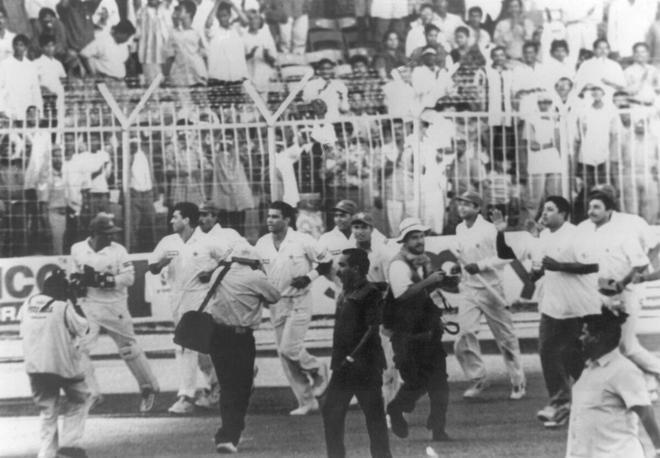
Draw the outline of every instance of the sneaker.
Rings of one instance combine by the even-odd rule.
[[[552,405],[547,405],[542,409],[538,411],[536,415],[538,420],[542,421],[543,422],[551,421],[555,416],[557,411],[556,407]]]
[[[85,450],[79,447],[62,447],[58,449],[57,454],[58,457],[67,458],[87,458],[88,456]]]
[[[312,376],[312,392],[315,397],[321,397],[325,392],[328,386],[329,380],[329,373],[327,365],[323,364],[319,370]]]
[[[203,389],[199,394],[194,402],[195,406],[205,409],[213,409],[217,404],[214,403],[212,397],[213,397],[212,390],[207,389]]]
[[[177,401],[168,409],[168,412],[174,414],[188,414],[194,412],[194,399],[183,395],[178,397]]]
[[[557,408],[556,412],[553,418],[548,421],[544,422],[544,427],[550,429],[556,429],[561,427],[567,424],[569,420],[570,414],[570,406],[568,403]]]
[[[139,408],[139,412],[144,413],[150,412],[154,408],[155,398],[156,392],[151,389],[146,389],[142,391],[142,395],[140,404]]]
[[[221,454],[224,454],[237,453],[238,449],[237,450],[237,445],[231,442],[219,442],[221,443],[216,443],[216,451]]]
[[[407,422],[403,416],[403,412],[397,409],[392,407],[392,403],[387,406],[386,412],[390,419],[392,432],[399,438],[407,438],[409,431]]]
[[[522,384],[516,385],[512,387],[512,390],[510,394],[509,399],[514,400],[521,400],[526,394],[526,387],[524,383]]]
[[[319,406],[318,401],[314,400],[314,401],[290,411],[289,415],[294,416],[304,416],[309,414],[314,413],[319,411]]]
[[[467,399],[475,399],[480,397],[484,391],[488,388],[489,384],[486,379],[481,379],[476,381],[473,385],[464,392],[463,397]]]

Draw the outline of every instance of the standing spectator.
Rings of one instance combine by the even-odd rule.
[[[200,86],[206,84],[208,77],[206,65],[204,60],[205,52],[203,35],[192,27],[192,20],[196,15],[196,7],[192,1],[184,1],[175,8],[175,16],[181,24],[174,29],[166,46],[166,53],[168,57],[169,77],[170,83],[174,86]]]
[[[81,223],[81,215],[83,210],[83,206],[87,204],[85,195],[86,196],[91,185],[91,178],[88,172],[88,166],[83,155],[77,147],[76,141],[74,133],[65,133],[64,138],[64,161],[62,165],[62,178],[65,191],[66,207],[66,225],[64,237],[64,251],[68,252],[73,244],[84,237],[85,231]]]
[[[101,1],[102,0],[61,0],[57,6],[57,12],[67,34],[67,39],[68,47],[73,55],[77,54],[90,43],[94,40],[94,32],[95,28],[92,18]]]
[[[13,40],[16,35],[12,32],[7,29],[7,16],[5,10],[0,5],[0,63],[13,54]]]
[[[246,60],[246,52],[245,45],[236,27],[231,24],[232,9],[238,11],[234,5],[220,0],[216,0],[214,7],[206,20],[206,30],[208,41],[208,86],[224,86],[239,83],[248,77],[248,70]],[[217,28],[212,27],[216,18],[219,24]]]
[[[278,55],[276,45],[269,28],[265,24],[264,20],[256,10],[251,10],[248,15],[248,28],[243,32],[242,36],[246,52],[247,65],[248,69],[248,77],[252,82],[260,93],[267,94],[270,80],[274,77],[276,61]]]
[[[67,35],[63,25],[57,17],[54,9],[42,8],[39,12],[38,19],[32,21],[33,29],[33,37],[30,52],[30,57],[35,58],[42,54],[42,50],[39,41],[40,37],[44,35],[53,36],[55,41],[55,49],[54,56],[63,63],[67,67],[72,63],[67,48]]]
[[[491,36],[489,32],[482,27],[483,17],[483,11],[480,6],[476,6],[469,8],[467,24],[469,28],[468,45],[471,47],[477,47],[485,57],[487,56],[491,43]]]
[[[166,60],[166,48],[173,30],[172,18],[166,5],[159,0],[148,0],[137,13],[136,25],[138,45],[137,54],[145,79],[146,84],[149,85],[162,71],[162,66]]]
[[[467,55],[468,51],[473,48],[469,45],[470,31],[468,27],[464,26],[460,26],[456,28],[453,39],[454,46],[450,53],[453,64],[455,64],[456,69],[463,57]]]
[[[503,10],[507,13],[498,21],[494,31],[493,42],[497,45],[503,47],[510,59],[518,60],[522,58],[524,43],[532,39],[534,34],[535,28],[534,23],[529,19],[524,16],[522,0],[509,0]]]
[[[621,327],[628,316],[623,312],[616,314],[603,306],[600,315],[590,315],[585,318],[581,337],[580,337],[587,363],[580,377],[572,388],[572,405],[569,426],[566,458],[574,458],[581,456],[604,456],[641,457],[646,455],[639,438],[638,425],[640,421],[647,432],[656,451],[660,449],[660,432],[642,373],[631,361],[622,355],[618,348],[622,333]]]
[[[139,144],[131,144],[132,154],[131,173],[130,177],[131,227],[131,252],[150,252],[154,246],[156,218],[154,204],[152,169],[147,155]]]
[[[66,77],[66,72],[61,62],[55,58],[56,46],[56,38],[52,35],[44,35],[39,38],[40,48],[42,52],[41,56],[33,61],[36,66],[42,94],[44,97],[44,114],[54,120],[56,114],[64,114],[64,88],[61,80]]]
[[[573,81],[575,77],[575,66],[569,57],[569,49],[566,40],[553,40],[550,46],[550,56],[544,60],[543,67],[543,71],[546,75],[546,80],[545,89],[549,91],[553,90],[556,84],[560,79],[565,78]]]
[[[374,57],[373,65],[380,79],[385,80],[391,79],[391,73],[393,69],[406,65],[407,61],[405,52],[401,48],[401,42],[399,37],[396,32],[390,31],[385,35],[380,52]]]
[[[439,33],[441,31],[436,24],[434,24],[435,13],[431,4],[424,4],[420,7],[419,18],[411,24],[411,27],[406,37],[405,48],[405,52],[406,56],[411,56],[415,50],[428,44],[428,41],[426,37],[428,32],[427,26],[434,25]],[[444,46],[448,46],[449,42],[444,42]],[[392,32],[386,34],[397,33],[392,31]]]
[[[584,0],[580,1],[564,0],[561,5],[562,11],[562,18],[566,26],[566,39],[568,43],[568,48],[574,53],[569,57],[574,66],[580,50],[585,49],[590,49],[598,36],[598,28],[603,21],[604,9],[603,0]]]
[[[282,4],[284,19],[279,25],[279,30],[280,48],[283,53],[303,55],[305,51],[307,40],[307,35],[309,27],[309,0],[280,0]]]
[[[48,199],[49,211],[48,215],[52,238],[52,249],[50,254],[57,255],[61,255],[68,251],[68,247],[65,251],[64,244],[64,238],[66,230],[67,214],[67,191],[63,173],[64,160],[61,147],[58,145],[53,145],[51,152],[51,172],[48,178]]]
[[[627,58],[631,57],[634,44],[645,40],[648,31],[657,12],[657,2],[654,0],[612,0],[608,13],[607,36],[609,42],[613,53],[620,58]]]
[[[327,388],[328,378],[328,367],[306,351],[304,341],[311,320],[312,308],[312,298],[309,286],[313,280],[330,272],[332,261],[325,252],[320,252],[315,241],[311,236],[297,232],[291,226],[295,213],[293,208],[282,202],[274,202],[269,205],[267,220],[269,233],[260,238],[256,247],[269,280],[276,288],[281,296],[281,300],[271,306],[271,321],[274,329],[277,348],[284,372],[290,384],[298,403],[298,407],[289,413],[295,416],[306,415],[318,409],[318,403],[314,397],[320,395]],[[319,263],[313,270],[313,263]]]
[[[207,44],[206,39],[207,35],[206,31],[208,18],[216,3],[216,0],[186,0],[191,2],[194,7],[195,13],[190,15],[192,20],[191,27],[203,37],[205,47]],[[211,27],[216,30],[218,26],[216,18],[214,16]],[[184,2],[179,2],[180,7]],[[190,10],[190,6],[185,7]]]
[[[466,17],[466,22],[470,24],[470,15],[474,8],[478,8],[481,12],[481,16],[480,20],[488,34],[492,34],[495,26],[495,22],[500,16],[503,8],[502,1],[498,0],[497,1],[489,0],[464,0]]]
[[[635,43],[633,50],[633,63],[624,70],[624,74],[626,81],[626,92],[629,94],[631,101],[645,105],[653,105],[657,97],[657,94],[660,89],[660,75],[656,67],[649,63],[650,54],[648,45],[643,42]]]
[[[444,66],[444,62],[438,65],[439,59],[435,48],[428,46],[423,49],[421,57],[422,61],[422,65],[417,66],[413,70],[411,78],[412,87],[415,93],[415,99],[420,109],[429,108],[434,108],[440,98],[450,94],[453,86],[453,82],[448,71]]]
[[[405,24],[404,19],[408,14],[408,7],[407,2],[398,0],[371,0],[370,15],[373,21],[372,28],[372,41],[379,44],[383,39],[386,33],[391,30],[396,32],[398,36],[402,39],[405,34]]]
[[[454,38],[457,27],[466,26],[460,16],[448,12],[449,4],[449,0],[436,0],[436,7],[437,11],[433,23],[439,28],[441,36],[441,40],[446,41],[453,50],[456,44]]]
[[[515,138],[512,113],[513,79],[513,72],[508,68],[506,52],[503,47],[497,46],[491,50],[491,58],[492,64],[486,68],[487,86],[488,121],[493,148],[493,161],[501,164],[504,160],[511,160],[515,152]]]
[[[110,33],[101,30],[96,36],[94,40],[82,49],[80,53],[86,60],[91,74],[115,79],[120,81],[124,79],[126,75],[126,62],[129,57],[129,45],[128,40],[135,32],[134,26],[128,21],[121,21],[117,25],[112,27]]]
[[[4,112],[8,117],[14,120],[24,120],[29,106],[42,107],[43,103],[36,65],[27,59],[29,40],[25,35],[16,35],[12,42],[14,52],[13,55],[0,62],[0,112]]]
[[[594,42],[593,49],[593,57],[584,61],[578,68],[575,79],[576,90],[579,94],[586,88],[596,86],[600,86],[605,93],[605,98],[608,103],[615,91],[625,89],[625,77],[620,64],[616,61],[609,58],[610,48],[608,41],[604,39],[598,39]]]
[[[523,116],[531,114],[536,111],[536,94],[544,90],[544,82],[546,77],[545,68],[538,61],[538,44],[534,42],[526,42],[523,47],[523,63],[514,67],[512,73],[512,89],[514,97],[514,106],[518,105],[518,110]]]
[[[104,212],[110,212],[109,187],[108,181],[112,173],[112,158],[111,160],[112,146],[108,143],[102,146],[92,143],[81,146],[86,149],[81,154],[82,158],[85,162],[85,166],[90,178],[90,183],[88,207],[86,214],[82,214],[84,226],[99,213]]]
[[[345,84],[341,80],[335,79],[335,72],[334,74],[335,63],[329,59],[323,58],[317,64],[317,76],[308,82],[303,89],[302,97],[303,101],[308,102],[319,99],[323,101],[327,108],[326,117],[332,119],[338,117],[340,113],[347,113],[350,109],[348,101],[348,90]]]

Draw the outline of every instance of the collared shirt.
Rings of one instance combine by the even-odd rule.
[[[89,266],[99,273],[108,273],[114,275],[115,281],[115,288],[105,288],[87,287],[87,296],[81,299],[81,304],[94,306],[99,305],[113,306],[126,305],[128,296],[127,289],[133,285],[135,276],[133,263],[129,259],[127,250],[120,244],[113,242],[97,252],[90,246],[90,238],[72,245],[71,250],[70,264],[71,266],[70,273],[84,273],[84,267]]]
[[[643,458],[645,454],[638,436],[638,417],[631,409],[637,406],[647,406],[651,404],[643,374],[637,366],[622,355],[617,348],[596,360],[588,362],[580,377],[573,386],[566,458],[608,458],[612,457]]]
[[[596,108],[589,104],[582,109],[578,120],[577,133],[580,140],[580,152],[578,159],[581,163],[595,166],[606,162],[610,157],[610,137],[612,133],[618,132],[620,123],[618,115],[613,105],[605,105],[600,108]]]
[[[331,230],[326,232],[320,236],[318,243],[323,249],[327,250],[328,254],[333,257],[336,261],[341,254],[343,250],[354,247],[354,245],[350,242],[348,237],[336,226]]]
[[[134,154],[133,160],[131,166],[131,172],[130,187],[136,191],[141,192],[150,191],[152,188],[152,182],[149,162],[145,153],[139,148]]]
[[[219,223],[216,223],[207,234],[208,236],[217,238],[221,242],[226,243],[230,245],[232,249],[236,243],[245,242],[245,239],[235,230],[231,228],[221,226]]]
[[[15,119],[25,119],[27,108],[31,106],[42,107],[43,104],[36,65],[26,57],[22,60],[18,60],[12,55],[5,59],[0,64],[0,111],[3,111],[11,117]]]
[[[122,43],[117,43],[108,30],[97,34],[94,40],[82,49],[81,54],[88,59],[91,67],[98,73],[118,79],[123,79],[126,75],[126,71],[125,64],[129,56],[129,41]]]
[[[217,29],[207,29],[208,47],[208,78],[214,80],[232,82],[241,81],[248,78],[248,70],[245,56],[248,51],[238,31],[233,28],[226,29],[219,26]]]
[[[597,274],[576,274],[546,270],[543,279],[543,286],[539,304],[539,312],[556,319],[566,319],[599,313],[601,303],[597,293]],[[541,264],[543,257],[548,256],[562,263],[570,263],[593,264],[598,262],[592,258],[593,254],[587,250],[588,245],[581,237],[585,235],[570,223],[566,222],[554,232],[544,228],[538,239],[538,248],[533,256],[533,262],[536,266]]]
[[[307,234],[298,232],[288,227],[287,232],[278,249],[274,246],[273,234],[269,233],[261,237],[257,242],[255,247],[262,260],[262,264],[270,282],[274,285],[283,297],[295,297],[308,293],[309,287],[302,289],[292,288],[291,283],[294,278],[307,275],[313,280],[318,277],[317,273],[312,271],[315,262],[324,263],[332,260],[325,249],[319,246],[315,240]]]
[[[430,68],[425,65],[414,67],[411,77],[411,84],[420,107],[434,107],[439,99],[448,95],[453,85],[453,81],[447,69],[438,67]]]
[[[36,66],[40,86],[45,87],[50,91],[60,96],[64,96],[64,89],[61,79],[67,76],[62,63],[56,59],[43,55],[33,61]]]
[[[257,329],[261,323],[262,305],[275,303],[280,299],[280,295],[276,288],[269,282],[265,274],[259,270],[254,270],[248,266],[234,263],[223,279],[209,303],[207,310],[213,317],[216,322],[231,326]]]
[[[303,90],[302,97],[303,101],[308,102],[316,99],[320,99],[324,101],[327,108],[326,117],[331,118],[338,117],[341,111],[345,112],[349,110],[348,99],[348,90],[345,84],[341,81],[336,79],[326,80],[319,78],[314,78],[307,83]]]
[[[67,379],[82,377],[81,354],[78,349],[78,339],[88,332],[88,325],[86,319],[76,313],[70,303],[62,301],[54,301],[51,297],[41,294],[36,294],[27,299],[19,311],[20,327],[22,342],[26,373],[45,373],[56,374]]]
[[[562,19],[566,22],[569,27],[575,23],[583,23],[595,25],[600,24],[603,20],[604,8],[604,4],[603,0],[583,0],[579,1],[567,0],[563,0],[561,4],[562,15]]]
[[[622,56],[631,56],[633,52],[632,46],[638,42],[644,42],[646,37],[647,32],[656,15],[657,5],[657,1],[651,0],[632,0],[613,0],[609,7],[607,35],[612,51],[617,52]]]
[[[654,248],[660,243],[660,239],[651,225],[643,218],[637,215],[633,214],[616,211],[613,211],[611,216],[610,223],[614,224],[620,227],[622,231],[627,234],[633,234],[638,241],[644,253],[647,253]]]
[[[477,215],[475,223],[469,228],[464,221],[457,226],[454,251],[461,264],[465,265],[473,263],[477,264],[480,270],[479,275],[489,284],[494,286],[500,285],[501,281],[496,270],[506,263],[497,257],[496,244],[497,231],[494,225],[484,219],[481,215]],[[464,271],[464,285],[475,288],[485,288],[484,284],[474,276]]]

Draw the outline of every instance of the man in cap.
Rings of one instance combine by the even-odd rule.
[[[358,210],[356,203],[351,200],[340,200],[332,209],[334,225],[333,229],[322,234],[319,240],[319,244],[324,247],[333,258],[337,259],[343,250],[351,247],[349,240],[351,233],[351,218]]]
[[[411,85],[415,93],[416,99],[420,110],[427,108],[434,108],[438,100],[445,96],[450,95],[450,91],[453,87],[453,80],[444,65],[443,53],[439,59],[437,49],[430,45],[423,48],[421,55],[421,64],[413,69],[411,76]]]
[[[628,316],[624,313],[615,313],[603,307],[600,314],[586,316],[580,338],[587,363],[580,377],[572,387],[572,405],[569,426],[566,457],[627,457],[660,456],[660,432],[645,384],[642,372],[628,359],[621,354],[618,347],[621,336],[621,326]],[[640,420],[647,432],[656,451],[650,455],[643,450],[639,435],[639,425]]]
[[[519,343],[514,331],[512,316],[504,299],[504,292],[497,271],[506,261],[498,259],[496,247],[497,230],[494,225],[483,218],[480,213],[483,204],[481,196],[473,191],[467,191],[458,198],[458,214],[462,221],[457,227],[455,253],[459,261],[463,266],[464,276],[461,286],[461,299],[458,319],[460,330],[454,345],[455,354],[468,379],[474,383],[464,393],[464,398],[478,398],[489,384],[477,336],[482,316],[484,316],[502,354],[512,385],[510,400],[520,400],[526,393],[526,383],[521,361]]]
[[[90,330],[81,343],[83,355],[82,362],[86,380],[92,395],[92,406],[101,399],[100,389],[95,376],[90,354],[98,339],[102,327],[115,342],[120,356],[125,362],[137,381],[142,394],[140,412],[148,412],[153,408],[155,395],[159,390],[159,386],[142,349],[138,346],[127,301],[128,297],[127,289],[134,283],[134,267],[128,256],[127,250],[121,245],[113,241],[114,235],[122,230],[115,225],[112,214],[100,213],[92,219],[90,226],[91,237],[75,244],[71,248],[70,267],[69,272],[73,282],[77,284],[81,296],[79,300],[89,324]]]
[[[261,322],[262,306],[276,303],[280,298],[279,292],[268,280],[264,272],[258,269],[259,263],[259,255],[253,247],[246,242],[242,242],[232,251],[231,266],[219,285],[206,310],[212,315],[216,325],[212,335],[210,356],[215,367],[220,386],[220,411],[222,425],[215,434],[216,450],[221,453],[235,453],[245,424],[245,419],[253,384],[253,370],[256,352],[253,331],[259,328]]]
[[[429,229],[416,218],[405,218],[400,225],[400,234],[398,241],[402,247],[390,263],[389,274],[391,291],[386,300],[383,312],[383,326],[391,338],[394,355],[394,361],[403,381],[402,386],[387,407],[393,433],[402,438],[408,437],[408,425],[402,413],[411,413],[418,399],[425,393],[429,394],[431,408],[426,427],[431,430],[433,440],[441,441],[448,440],[445,427],[449,391],[446,368],[446,354],[442,345],[443,326],[441,322],[441,313],[428,294],[439,287],[445,276],[441,271],[433,271],[430,259],[425,253],[425,235]]]
[[[172,228],[174,233],[163,238],[158,244],[149,258],[149,269],[152,274],[157,275],[166,268],[165,275],[171,286],[170,303],[175,326],[186,311],[197,309],[204,299],[209,289],[211,276],[221,261],[225,260],[231,250],[232,244],[223,239],[205,234],[198,226],[200,218],[198,205],[188,202],[180,202],[174,206],[171,221]],[[194,412],[194,404],[203,407],[210,407],[215,403],[214,395],[217,391],[217,381],[211,365],[202,361],[200,368],[205,376],[204,387],[197,400],[197,371],[199,363],[198,353],[182,347],[176,347],[175,354],[180,379],[177,401],[167,410],[174,414],[186,414]]]

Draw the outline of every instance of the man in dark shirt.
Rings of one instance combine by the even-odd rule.
[[[328,458],[345,457],[346,453],[343,439],[345,419],[351,398],[355,395],[365,415],[370,442],[371,456],[381,458],[391,457],[384,405],[381,391],[382,383],[382,372],[385,365],[385,360],[379,337],[380,310],[382,295],[376,286],[368,282],[366,278],[369,268],[369,259],[366,251],[356,248],[343,250],[338,262],[337,274],[343,285],[342,291],[337,301],[331,365],[333,372],[327,391],[325,404],[322,409]]]
[[[57,6],[57,11],[67,33],[68,46],[72,51],[79,52],[86,46],[94,40],[94,29],[93,16],[101,1],[102,0],[62,0]]]

